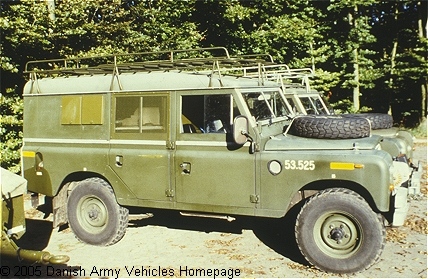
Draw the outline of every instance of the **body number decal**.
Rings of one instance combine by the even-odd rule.
[[[284,169],[289,170],[315,170],[315,164],[314,160],[285,160],[284,163]]]

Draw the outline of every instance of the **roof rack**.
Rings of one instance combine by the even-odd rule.
[[[122,64],[125,69],[127,64],[131,65],[134,64],[164,64],[162,63],[172,64],[176,63],[180,60],[186,60],[179,57],[194,56],[203,57],[204,53],[211,52],[222,52],[217,57],[229,58],[230,57],[227,49],[222,47],[214,47],[210,48],[204,48],[180,50],[173,50],[149,52],[118,54],[84,57],[77,57],[58,59],[39,60],[26,62],[24,73],[33,73],[56,74],[64,72],[67,74],[78,73],[78,74],[87,70],[90,71],[108,71]]]
[[[181,50],[174,50],[97,56],[42,60],[31,61],[26,63],[24,73],[30,74],[30,79],[35,80],[41,76],[65,76],[80,75],[113,74],[112,83],[115,78],[117,79],[121,88],[119,77],[121,73],[127,73],[162,71],[169,71],[173,70],[206,73],[211,77],[217,74],[221,84],[221,79],[222,75],[230,75],[239,77],[256,78],[259,80],[259,84],[264,84],[265,81],[275,81],[284,88],[284,80],[289,79],[302,79],[302,83],[309,89],[309,76],[313,76],[313,72],[310,68],[296,69],[291,69],[285,64],[275,64],[271,55],[265,54],[254,54],[234,56],[230,56],[229,51],[223,47],[212,47],[208,48],[201,48]]]

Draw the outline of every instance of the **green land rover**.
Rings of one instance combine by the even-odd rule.
[[[225,48],[180,50],[29,62],[25,68],[30,78],[24,89],[24,136],[22,152],[23,175],[28,181],[29,191],[53,198],[54,226],[68,223],[77,238],[86,243],[103,246],[117,243],[125,235],[130,208],[158,208],[176,210],[188,215],[233,219],[242,216],[281,218],[299,201],[305,200],[294,224],[296,241],[302,253],[309,263],[323,270],[340,273],[352,273],[368,268],[378,260],[384,247],[386,220],[394,225],[402,225],[408,209],[406,184],[409,179],[407,165],[393,160],[391,155],[381,148],[382,136],[370,135],[370,122],[363,118],[342,119],[319,117],[328,130],[328,136],[315,138],[291,132],[294,124],[292,108],[277,82],[268,80],[262,69],[273,62],[254,56],[231,57]],[[258,74],[251,77],[244,72],[251,68]],[[286,239],[277,239],[286,246]]]

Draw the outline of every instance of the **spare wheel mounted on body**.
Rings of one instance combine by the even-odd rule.
[[[370,122],[366,118],[352,117],[347,118],[338,116],[301,116],[295,118],[292,124],[291,130],[293,134],[303,137],[325,139],[348,139],[368,137],[370,134]]]

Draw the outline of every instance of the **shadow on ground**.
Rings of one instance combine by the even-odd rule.
[[[256,237],[267,246],[292,261],[306,265],[308,264],[302,255],[298,247],[295,239],[294,228],[296,218],[302,204],[297,204],[283,218],[264,218],[258,217],[236,216],[236,220],[231,222],[221,219],[194,217],[189,217],[181,216],[179,212],[167,210],[149,210],[154,216],[146,219],[129,221],[128,229],[137,228],[151,225],[183,230],[189,230],[208,233],[213,232],[241,234],[244,229],[253,231]]]
[[[69,266],[66,264],[58,264],[58,262],[63,262],[64,257],[56,258],[56,264],[49,263],[45,264],[37,263],[34,262],[40,260],[46,254],[44,250],[48,245],[50,240],[53,229],[53,225],[51,221],[42,219],[30,219],[26,218],[26,230],[23,236],[19,239],[13,241],[17,246],[17,252],[12,254],[2,254],[0,257],[1,270],[0,268],[0,278],[27,278],[38,277],[45,278],[49,277],[58,278],[64,277],[69,278],[73,276],[79,276],[80,266]],[[39,206],[37,210],[43,213],[45,218],[51,213],[51,203]],[[26,256],[31,257],[33,260],[29,260]]]

